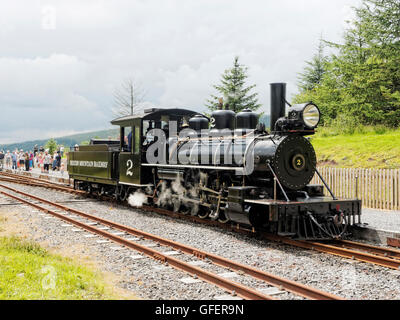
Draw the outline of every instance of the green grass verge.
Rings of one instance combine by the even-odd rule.
[[[71,259],[51,254],[35,243],[26,241],[16,237],[0,237],[0,299],[11,299],[15,300],[28,299],[111,299],[116,298],[108,293],[108,289],[101,279],[100,275],[86,267],[76,264]]]
[[[312,137],[311,141],[316,151],[318,160],[320,165],[356,168],[373,168],[396,169],[400,168],[400,129],[390,129],[382,127],[363,127],[359,126],[349,131],[343,130],[343,128],[319,128],[317,134]]]

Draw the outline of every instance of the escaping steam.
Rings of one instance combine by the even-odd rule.
[[[167,184],[164,180],[161,185],[161,191],[158,197],[158,199],[156,203],[158,206],[165,207],[172,204],[172,193],[171,189],[167,187]]]
[[[199,185],[192,186],[191,184],[184,186],[182,185],[182,181],[179,177],[172,182],[171,183],[169,188],[165,181],[161,184],[161,188],[160,193],[158,196],[157,205],[162,207],[166,207],[171,206],[177,211],[182,205],[187,208],[192,215],[196,215],[199,209],[199,205],[195,199],[198,199],[198,191]]]
[[[147,196],[140,190],[137,191],[129,196],[128,201],[129,205],[130,205],[133,207],[142,207],[144,203],[147,203]]]

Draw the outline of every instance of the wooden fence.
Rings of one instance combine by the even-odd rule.
[[[362,200],[363,207],[391,210],[400,210],[400,169],[363,169],[341,168],[320,167],[318,170],[336,197],[343,198],[358,198]],[[311,183],[316,184],[324,184],[316,174]],[[329,195],[329,191],[325,189],[325,194]]]

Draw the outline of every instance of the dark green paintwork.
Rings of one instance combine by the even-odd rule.
[[[68,170],[70,178],[77,178],[79,175],[79,180],[94,181],[113,184],[115,183],[111,180],[115,180],[115,174],[113,171],[113,166],[112,162],[113,152],[107,151],[79,151],[75,152],[70,152],[68,159]],[[93,166],[81,165],[81,161],[93,162]],[[96,166],[99,162],[107,163],[107,168]],[[78,162],[79,164],[73,163]]]
[[[135,184],[139,184],[141,183],[140,178],[140,166],[135,159],[134,154],[125,152],[124,153],[120,153],[119,162],[119,181],[122,183]]]

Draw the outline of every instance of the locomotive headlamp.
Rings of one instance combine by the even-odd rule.
[[[320,120],[320,112],[317,106],[316,106],[312,104],[308,104],[303,110],[302,115],[303,121],[306,126],[310,128],[315,128],[318,124]]]
[[[312,129],[316,128],[319,123],[320,119],[320,112],[317,106],[312,103],[307,103],[303,104],[294,105],[289,109],[288,118],[293,121],[294,119],[303,123],[306,128]]]

